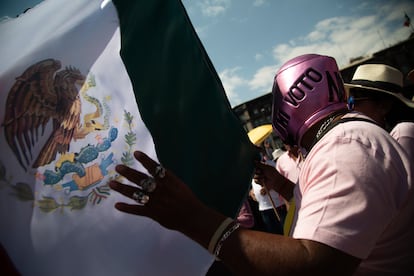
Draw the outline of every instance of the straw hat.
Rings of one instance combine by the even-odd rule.
[[[407,79],[413,82],[414,82],[414,69],[410,71],[407,75]]]
[[[410,108],[414,108],[414,102],[409,100],[402,94],[403,82],[403,74],[397,69],[393,67],[387,65],[381,64],[364,64],[357,67],[357,68],[350,83],[345,83],[345,88],[347,91],[348,96],[349,94],[349,89],[354,88],[366,89],[368,91],[376,91],[389,94],[393,96],[402,102]]]

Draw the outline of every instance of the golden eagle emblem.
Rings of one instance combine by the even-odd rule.
[[[34,160],[32,167],[35,168],[46,165],[55,160],[57,153],[64,154],[69,151],[70,142],[74,139],[83,138],[91,131],[100,129],[94,127],[93,121],[89,123],[89,129],[81,128],[81,102],[79,92],[85,81],[85,77],[77,68],[67,67],[62,70],[60,61],[52,59],[45,59],[27,68],[22,75],[17,78],[8,95],[5,111],[5,118],[3,123],[6,140],[22,167],[26,170]],[[33,149],[39,138],[44,136],[46,127],[52,120],[52,131],[37,157],[33,158]]]

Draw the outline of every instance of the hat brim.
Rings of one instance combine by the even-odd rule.
[[[414,102],[408,99],[401,94],[388,91],[383,89],[365,86],[361,85],[344,83],[345,88],[347,97],[349,97],[349,90],[352,88],[357,88],[367,90],[376,91],[388,94],[396,98],[406,105],[411,108],[414,108]]]
[[[272,160],[274,161],[280,157],[282,155],[283,155],[284,152],[279,152],[281,153],[278,153],[274,155],[272,155]]]
[[[413,82],[414,82],[414,69],[410,71],[407,75],[407,79]]]

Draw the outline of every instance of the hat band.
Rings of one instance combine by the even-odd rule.
[[[352,80],[351,83],[352,84],[358,85],[365,86],[366,89],[373,88],[384,90],[394,93],[401,93],[402,91],[402,87],[398,85],[392,83],[379,81],[359,80]]]

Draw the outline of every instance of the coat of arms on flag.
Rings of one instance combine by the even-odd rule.
[[[37,169],[34,177],[44,185],[50,185],[57,189],[64,190],[68,193],[75,190],[85,190],[93,188],[87,197],[74,196],[67,204],[60,205],[51,197],[39,199],[36,203],[42,210],[48,212],[60,206],[75,209],[83,208],[87,202],[86,198],[91,198],[93,203],[98,203],[109,195],[109,190],[106,184],[98,186],[108,173],[107,169],[113,162],[113,154],[110,150],[111,144],[117,137],[118,129],[109,125],[111,110],[106,100],[111,96],[103,96],[102,100],[87,94],[88,90],[96,86],[94,76],[90,73],[87,77],[74,67],[68,66],[63,69],[60,60],[46,59],[37,62],[26,69],[21,75],[17,76],[7,96],[3,124],[4,136],[7,143],[22,169],[27,172],[30,168]],[[15,192],[18,198],[36,199],[28,183],[20,183]],[[73,142],[86,138],[89,134],[93,134],[96,140],[95,144],[89,144],[82,145],[78,152],[72,152],[70,146]],[[91,105],[95,109],[82,115],[82,106],[85,102]],[[71,181],[63,181],[67,175],[71,175]],[[98,159],[102,153],[106,153],[107,157]],[[107,137],[103,137],[106,130]],[[42,141],[41,145],[36,145]]]

